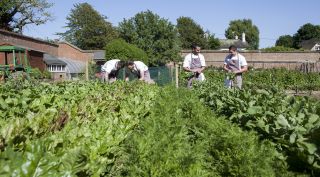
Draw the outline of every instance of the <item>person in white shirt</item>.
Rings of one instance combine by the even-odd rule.
[[[101,68],[102,76],[101,81],[102,79],[102,82],[112,83],[112,82],[116,81],[117,77],[116,79],[119,70],[125,66],[125,62],[118,59],[114,59],[107,61]]]
[[[194,80],[203,81],[205,80],[205,75],[204,77],[203,70],[204,70],[206,65],[204,56],[201,54],[200,53],[201,48],[200,47],[196,45],[192,45],[192,53],[189,54],[185,56],[184,60],[183,65],[184,70],[188,72],[192,72],[192,75],[188,78],[188,82],[187,86],[190,88],[192,87],[192,83]]]
[[[156,83],[151,79],[149,69],[148,71],[148,66],[143,63],[144,62],[138,61],[128,61],[127,66],[129,70],[141,80],[151,84],[152,84]],[[126,76],[125,80],[128,81],[129,79],[127,75]]]
[[[246,60],[244,56],[238,53],[237,48],[236,46],[232,45],[229,48],[229,53],[231,53],[227,55],[224,61],[224,65],[223,67],[226,72],[230,73],[231,74],[227,74],[227,76],[225,80],[225,85],[229,88],[236,86],[240,89],[242,88],[242,73],[246,72],[248,69]]]

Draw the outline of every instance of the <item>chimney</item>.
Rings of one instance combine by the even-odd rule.
[[[238,40],[238,35],[235,35],[235,39]]]
[[[245,35],[244,31],[242,34],[242,42],[246,42]]]

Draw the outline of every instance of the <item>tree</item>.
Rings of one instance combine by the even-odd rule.
[[[181,47],[184,49],[190,49],[190,48],[192,44],[196,44],[200,46],[204,49],[215,49],[219,48],[220,44],[218,39],[215,38],[213,34],[212,34],[208,31],[205,32],[200,25],[197,24],[194,20],[189,17],[179,17],[177,20],[177,27],[179,34],[179,38],[181,42]]]
[[[169,22],[165,19],[161,18],[157,15],[148,10],[149,11],[139,13],[134,16],[128,20],[124,19],[119,25],[118,29],[121,37],[127,42],[135,45],[145,51],[148,55],[149,59],[149,63],[152,65],[163,65],[169,61],[181,59],[179,52],[180,50],[179,45],[178,34],[176,29],[174,25]]]
[[[291,48],[293,48],[293,44],[294,40],[292,36],[288,35],[285,35],[281,36],[277,39],[276,44],[276,46],[281,46]]]
[[[205,49],[219,49],[220,45],[220,43],[219,39],[215,38],[214,34],[212,34],[208,31],[205,33],[208,34],[206,38],[206,43],[207,47],[206,45]]]
[[[206,43],[205,33],[201,26],[197,24],[194,20],[188,17],[179,17],[177,20],[177,27],[179,34],[179,38],[181,42],[181,47],[184,49],[190,49],[190,48],[192,44],[196,44],[204,48],[204,46],[207,46]]]
[[[67,17],[67,24],[66,28],[68,28],[67,32],[61,33],[57,33],[64,39],[74,45],[82,49],[94,50],[95,49],[103,49],[106,45],[109,42],[117,37],[117,33],[110,23],[105,20],[108,18],[100,14],[95,10],[93,8],[90,4],[86,3],[79,3],[75,4],[73,9],[71,9],[71,13]]]
[[[255,50],[259,48],[259,30],[257,26],[253,24],[251,19],[245,19],[241,20],[234,20],[229,23],[229,26],[225,32],[225,37],[228,39],[234,39],[236,35],[239,36],[243,35],[241,34],[244,33],[245,33],[246,37],[246,41],[247,41],[249,45],[249,49],[255,49]]]
[[[48,9],[53,5],[52,3],[48,3],[47,0],[1,0],[0,3],[0,28],[3,29],[16,32],[21,33],[23,32],[23,28],[27,25],[32,24],[38,25],[45,24],[48,20],[52,20],[52,15],[46,10]]]
[[[315,38],[316,38],[320,39],[320,25],[315,25],[308,23],[299,28],[296,34],[295,33],[293,37],[294,39],[294,47],[297,48],[301,48],[300,43],[305,40],[309,40]]]

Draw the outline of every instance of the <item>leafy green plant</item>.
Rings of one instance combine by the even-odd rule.
[[[149,63],[147,55],[144,51],[134,45],[128,43],[121,39],[117,39],[112,41],[105,47],[106,52],[105,57],[108,60],[112,59],[131,60],[137,60],[142,61],[147,64]]]
[[[36,79],[42,79],[43,78],[42,73],[38,68],[32,68],[30,73],[30,77]]]
[[[129,176],[276,176],[278,170],[287,175],[285,162],[276,164],[276,160],[277,153],[268,141],[259,142],[257,137],[253,132],[248,133],[242,131],[237,127],[218,117],[200,103],[191,91],[182,89],[178,90],[174,88],[164,88],[158,95],[149,115],[139,125],[125,142],[128,156],[125,173]],[[279,176],[284,175],[279,173]]]
[[[298,97],[288,96],[280,90],[276,88],[266,89],[246,89],[242,90],[234,89],[227,89],[213,82],[207,82],[197,86],[196,91],[200,99],[207,105],[217,114],[221,116],[225,116],[230,121],[237,124],[245,130],[255,130],[261,138],[271,140],[277,148],[281,159],[287,159],[292,169],[300,172],[307,171],[319,174],[320,170],[320,160],[319,156],[320,152],[315,138],[319,131],[320,125],[320,103],[307,97]],[[298,160],[300,165],[296,165]]]

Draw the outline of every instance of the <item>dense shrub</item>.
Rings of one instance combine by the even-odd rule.
[[[277,46],[273,47],[266,48],[260,49],[265,52],[282,52],[295,51],[296,49],[288,47],[280,46]]]
[[[38,68],[32,68],[30,73],[30,77],[36,79],[42,79],[43,78],[42,73]]]
[[[51,74],[48,70],[44,70],[42,73],[43,78],[47,79],[51,79]]]
[[[121,39],[117,39],[112,41],[105,47],[106,53],[105,51],[105,56],[106,60],[114,59],[129,60],[138,60],[143,62],[146,64],[148,64],[148,59],[147,55],[143,50],[139,48],[134,45],[128,43]]]

